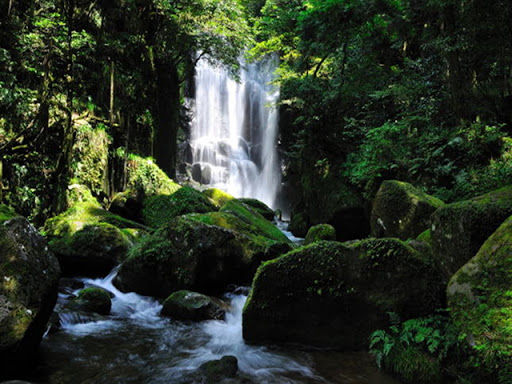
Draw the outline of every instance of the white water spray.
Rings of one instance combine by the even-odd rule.
[[[245,65],[240,74],[240,82],[233,81],[226,70],[214,67],[205,60],[200,60],[196,69],[196,86],[195,113],[193,118],[190,144],[192,151],[193,177],[201,183],[222,189],[236,197],[254,197],[274,208],[281,183],[281,175],[276,145],[278,130],[278,113],[275,105],[279,95],[278,89],[271,84],[276,66],[275,61],[271,60],[262,63]]]

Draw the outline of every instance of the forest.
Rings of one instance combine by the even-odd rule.
[[[342,383],[349,375],[356,384],[451,383],[512,384],[512,65],[512,5],[511,1],[431,0],[0,0],[0,380],[20,379],[35,383]],[[203,138],[196,127],[203,125],[208,132]],[[350,373],[350,360],[361,373]]]

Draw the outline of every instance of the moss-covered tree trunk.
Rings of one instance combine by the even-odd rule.
[[[154,150],[156,161],[160,168],[166,172],[169,177],[174,178],[176,173],[177,140],[177,136],[179,125],[180,99],[179,81],[177,68],[165,60],[157,59],[155,62],[155,72],[157,84],[156,91],[156,102],[154,114],[156,125],[156,134],[154,146]]]

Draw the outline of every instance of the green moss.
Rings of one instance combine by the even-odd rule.
[[[371,232],[373,237],[397,237],[404,240],[415,237],[430,227],[430,217],[433,212],[445,204],[440,200],[427,194],[408,183],[394,180],[389,180],[383,182],[374,199],[371,216]]]
[[[0,204],[0,222],[1,222],[12,219],[13,218],[17,216],[17,214],[7,206],[2,204]]]
[[[235,216],[242,221],[248,226],[250,232],[261,235],[270,239],[285,243],[289,243],[290,241],[279,229],[253,209],[235,200],[231,200],[221,207],[220,212],[229,213]]]
[[[430,244],[431,242],[431,230],[429,229],[425,231],[418,235],[417,240],[425,243]]]
[[[305,214],[305,213],[300,212],[292,215],[291,219],[288,226],[288,230],[294,234],[296,236],[301,237],[305,237],[307,234],[309,226],[308,224],[308,220]]]
[[[250,198],[239,198],[238,201],[248,206],[252,209],[257,212],[261,215],[266,219],[270,221],[274,220],[275,214],[275,213],[271,208],[261,201],[256,199]]]
[[[47,220],[43,228],[43,233],[50,238],[71,235],[88,225],[96,225],[102,223],[108,223],[119,228],[134,228],[147,230],[148,228],[140,224],[113,214],[99,207],[95,203],[86,202],[76,204],[61,214],[51,219]]]
[[[75,299],[73,299],[73,303],[78,309],[89,312],[94,312],[105,315],[109,315],[111,308],[111,301],[110,294],[106,290],[99,288],[94,287],[90,287],[80,291]]]
[[[207,189],[202,192],[216,208],[219,208],[225,204],[229,201],[235,199],[233,196],[219,189],[215,188],[210,188],[208,189]]]
[[[452,317],[462,336],[471,340],[477,361],[481,365],[489,371],[495,371],[501,374],[510,374],[510,368],[512,361],[512,217],[509,217],[489,238],[482,246],[476,256],[467,263],[451,278],[447,289],[449,306]]]
[[[79,182],[74,180],[72,182],[68,187],[67,192],[67,200],[68,208],[78,203],[89,203],[95,205],[99,208],[101,208],[100,204],[95,197],[93,197],[91,190],[85,185],[76,183]]]
[[[336,233],[334,227],[328,224],[318,224],[318,225],[311,227],[308,232],[305,239],[305,245],[318,241],[323,240],[332,240],[332,241],[336,240]]]
[[[489,237],[512,213],[512,185],[466,201],[446,205],[435,212],[432,217],[432,243],[433,255],[439,268],[447,280],[461,267],[477,254],[480,248]]]
[[[172,180],[157,166],[152,158],[144,158],[133,154],[128,155],[127,168],[127,184],[126,189],[132,189],[136,191],[141,192],[143,196],[162,195],[169,195],[174,193],[182,187]]]
[[[145,223],[154,228],[159,227],[178,216],[190,213],[202,213],[214,211],[216,210],[215,206],[209,201],[209,199],[198,191],[190,187],[182,187],[174,193],[170,195],[158,195],[152,196],[144,200],[144,204],[142,214]]]

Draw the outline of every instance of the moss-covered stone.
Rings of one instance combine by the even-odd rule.
[[[304,245],[307,245],[317,241],[324,240],[332,241],[336,240],[336,233],[334,227],[328,224],[318,224],[318,225],[311,227],[307,233],[305,238]]]
[[[144,158],[137,155],[131,154],[128,156],[127,167],[127,185],[125,189],[127,190],[131,189],[139,193],[144,197],[156,195],[168,195],[172,194],[181,188],[181,186],[168,177],[155,163],[152,158]]]
[[[367,345],[369,336],[373,330],[381,328],[388,322],[387,312],[396,312],[403,320],[428,314],[442,304],[443,289],[436,271],[411,247],[397,239],[369,239],[349,244],[324,241],[317,242],[300,248],[274,260],[264,263],[258,270],[254,279],[252,290],[243,312],[243,326],[244,338],[251,342],[293,342],[344,349],[361,348]]]
[[[111,310],[111,300],[109,292],[103,289],[95,287],[92,287],[81,290],[78,294],[77,297],[72,300],[72,307],[75,309],[87,312],[92,312],[97,313],[101,315],[109,315]]]
[[[229,201],[235,199],[233,196],[219,189],[215,188],[211,188],[207,189],[202,192],[217,209],[218,209]]]
[[[246,225],[252,233],[266,237],[273,240],[286,243],[290,242],[288,238],[274,225],[255,210],[249,206],[236,200],[231,200],[222,206],[219,212],[232,214],[246,224]],[[231,229],[237,229],[236,227]]]
[[[204,363],[199,367],[198,372],[199,376],[195,382],[209,384],[215,384],[221,382],[227,378],[232,378],[236,377],[238,370],[238,359],[234,356],[224,356],[219,360],[214,360],[208,361]]]
[[[0,224],[5,221],[8,220],[9,220],[17,216],[17,214],[7,206],[2,204],[0,204]]]
[[[68,275],[99,276],[106,275],[113,267],[126,258],[128,250],[132,244],[129,237],[118,228],[108,223],[100,223],[96,225],[88,225],[70,236],[66,236],[55,238],[50,241],[50,248],[56,254],[64,274]]]
[[[301,212],[297,212],[292,214],[290,221],[288,225],[288,229],[294,236],[304,238],[307,234],[308,230],[310,226],[308,222],[308,218],[306,217],[305,213]]]
[[[95,205],[100,208],[102,208],[100,204],[97,200],[92,194],[91,190],[87,186],[80,184],[75,183],[68,186],[66,197],[67,199],[67,206],[71,207],[78,203],[89,203]]]
[[[478,363],[489,372],[493,371],[498,376],[512,378],[512,215],[488,238],[474,257],[461,268],[457,272],[450,280],[447,289],[448,303],[451,315],[455,325],[473,349]]]
[[[142,214],[144,222],[148,225],[154,228],[159,227],[175,218],[175,217],[190,213],[204,213],[216,210],[215,206],[211,203],[207,197],[198,191],[190,187],[183,187],[172,194],[168,195],[156,195],[149,197],[144,200]]]
[[[57,259],[48,249],[46,241],[26,219],[1,206],[0,235],[0,358],[2,369],[0,376],[19,368],[26,369],[35,359],[35,353],[46,328],[46,324],[51,314],[57,298],[57,288],[60,271]]]
[[[123,263],[115,282],[121,290],[132,291],[151,296],[166,297],[172,292],[183,289],[189,289],[204,293],[218,293],[223,291],[227,285],[232,283],[247,284],[252,278],[256,269],[261,261],[276,257],[290,250],[292,246],[287,239],[281,242],[264,236],[265,232],[258,232],[256,227],[251,225],[228,212],[213,212],[204,214],[194,214],[179,216],[143,240],[132,250],[129,258]]]
[[[51,250],[56,253],[65,274],[94,275],[102,275],[106,273],[116,264],[124,259],[129,248],[136,239],[133,235],[137,229],[141,233],[145,233],[146,227],[138,223],[128,220],[104,210],[94,203],[78,203],[63,213],[46,221],[43,231],[48,239]]]
[[[414,238],[431,226],[430,217],[435,210],[445,204],[442,201],[421,191],[408,183],[394,180],[389,180],[383,182],[374,199],[371,215],[371,234],[375,237],[396,237],[405,240],[410,238]]]
[[[275,216],[275,212],[267,205],[261,201],[256,199],[250,198],[239,198],[238,201],[248,206],[257,212],[267,220],[271,221],[273,220]]]
[[[162,310],[161,312],[162,316],[167,316],[177,320],[183,320],[200,321],[214,319],[223,320],[228,307],[227,304],[218,299],[195,292],[185,290],[181,290],[173,293],[164,301]]]
[[[446,281],[460,268],[472,258],[487,239],[500,225],[505,219],[512,215],[512,185],[469,200],[446,205],[437,210],[432,217],[432,240],[433,256]]]

